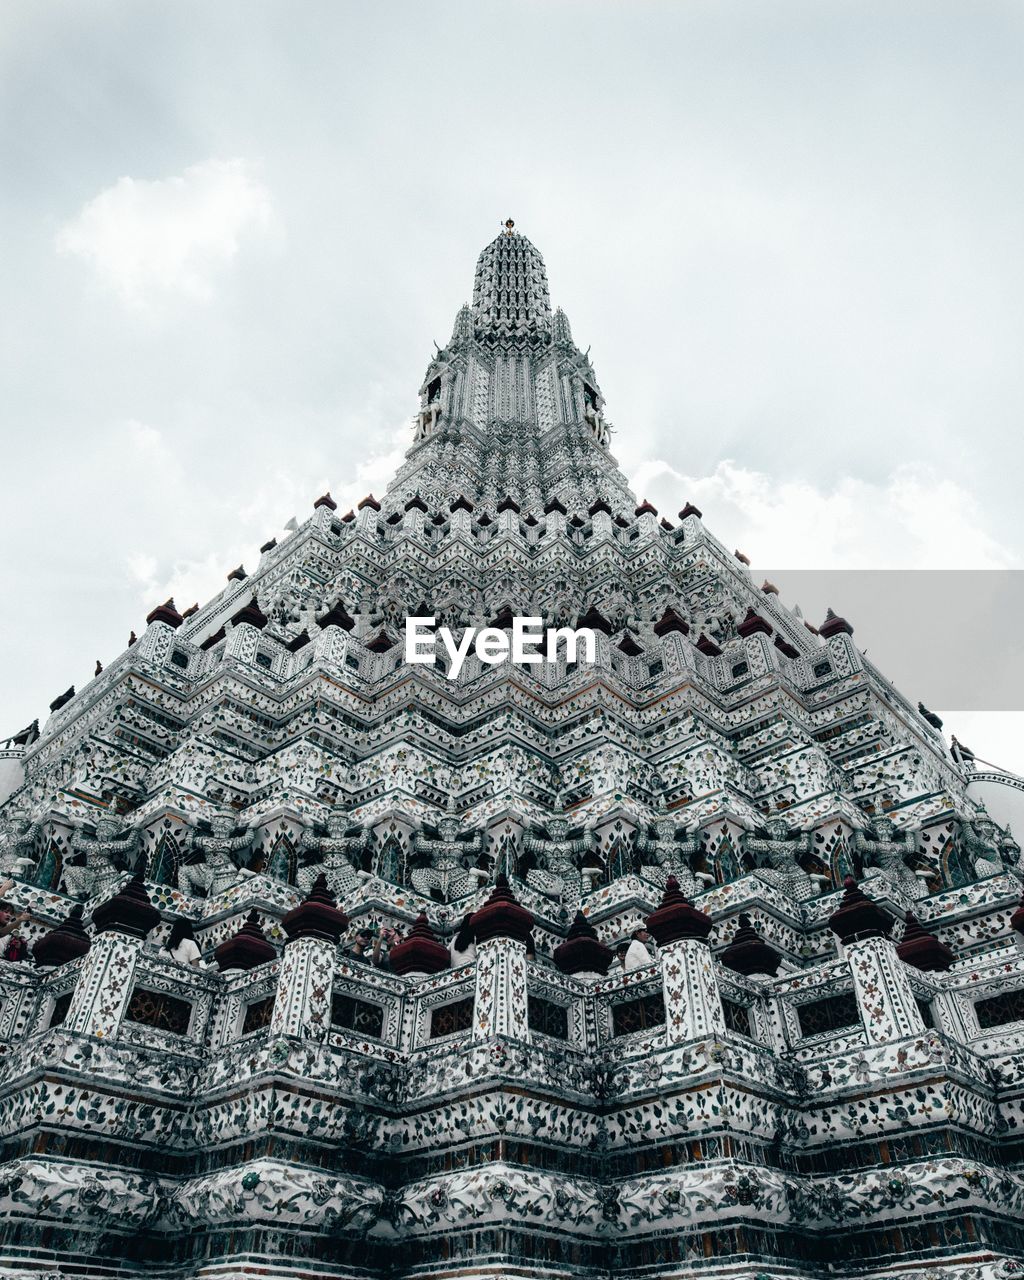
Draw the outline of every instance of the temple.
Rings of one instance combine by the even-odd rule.
[[[543,257],[510,220],[479,256],[471,298],[425,371],[406,457],[387,491],[343,513],[328,493],[203,606],[156,605],[122,654],[0,749],[0,875],[10,931],[0,941],[0,1277],[328,1280],[582,1280],[729,1277],[733,1280],[996,1280],[1024,1269],[1024,917],[1020,847],[977,797],[986,777],[857,647],[853,622],[831,612],[814,627],[710,533],[692,502],[663,513],[632,492],[609,451],[613,433],[595,370],[551,300]],[[554,662],[446,665],[405,662],[404,620],[427,614],[456,633],[528,617],[596,633],[593,662],[563,650]]]

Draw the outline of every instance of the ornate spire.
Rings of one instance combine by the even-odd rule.
[[[473,306],[476,335],[478,339],[547,335],[551,327],[551,306],[545,265],[541,254],[527,238],[514,230],[509,218],[505,231],[484,248],[478,259],[474,281]]]
[[[597,499],[614,515],[629,516],[637,501],[608,451],[612,427],[605,417],[605,402],[588,354],[574,344],[568,320],[563,311],[552,312],[545,264],[539,250],[506,219],[502,233],[484,248],[477,261],[472,305],[460,308],[448,346],[435,349],[420,388],[413,443],[384,500],[390,513],[400,512],[415,494],[432,510],[446,511],[457,494],[491,520],[498,503],[510,497],[522,511],[540,512],[553,498],[578,512],[588,511]]]

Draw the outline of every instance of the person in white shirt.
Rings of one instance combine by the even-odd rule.
[[[623,962],[623,967],[626,972],[651,964],[653,959],[647,944],[651,938],[646,928],[640,927],[634,931],[626,949]]]
[[[470,923],[473,913],[469,913],[464,916],[456,933],[449,943],[449,950],[451,958],[451,968],[458,968],[473,961],[476,956],[476,947]]]
[[[199,968],[206,967],[202,960],[202,953],[195,940],[193,928],[190,922],[184,919],[179,919],[174,922],[162,950],[177,962]]]

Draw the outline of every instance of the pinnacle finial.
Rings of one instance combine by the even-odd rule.
[[[513,234],[515,224],[513,219],[510,217],[504,222],[505,234],[509,235]]]

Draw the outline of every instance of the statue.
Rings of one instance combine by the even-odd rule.
[[[122,819],[112,814],[106,814],[95,821],[95,837],[88,837],[82,828],[77,829],[70,840],[71,851],[85,859],[83,863],[68,862],[64,865],[62,879],[65,890],[71,897],[87,899],[111,893],[124,873],[130,869],[140,844],[140,832],[134,827],[121,839]]]
[[[370,844],[369,828],[360,828],[358,834],[348,835],[348,812],[343,809],[331,811],[327,818],[327,836],[317,837],[311,829],[304,829],[299,844],[300,852],[308,855],[296,871],[296,884],[305,894],[309,893],[318,875],[322,872],[326,876],[328,887],[337,899],[341,899],[354,891],[367,874],[359,869],[358,857]]]
[[[1022,854],[1021,847],[1012,834],[1011,828],[1008,824],[1003,831],[1000,841],[1000,851],[1004,866],[1015,871],[1019,874],[1024,874],[1024,864],[1022,864]]]
[[[1019,849],[1009,832],[1003,833],[997,824],[988,814],[983,804],[979,806],[978,812],[972,819],[961,823],[960,840],[978,880],[1004,872],[1008,861],[1013,866],[1019,857]]]
[[[596,854],[596,837],[593,829],[587,825],[582,836],[575,839],[569,839],[569,820],[564,814],[564,803],[563,814],[548,819],[546,837],[538,837],[526,831],[523,841],[524,851],[537,857],[542,867],[528,870],[526,879],[529,885],[546,896],[556,898],[572,917],[579,910],[585,890],[589,891],[601,870],[592,860],[584,870],[583,863],[587,856]]]
[[[876,839],[870,841],[861,830],[854,833],[854,844],[862,858],[865,878],[877,878],[899,893],[915,900],[926,896],[927,889],[920,876],[910,869],[907,859],[915,854],[916,842],[913,833],[908,832],[896,838],[896,825],[891,817],[877,817],[873,822]]]
[[[635,841],[636,850],[642,857],[653,855],[654,863],[641,863],[640,874],[662,889],[671,875],[676,879],[684,895],[689,899],[707,884],[713,882],[713,877],[706,872],[693,872],[690,858],[701,849],[703,842],[698,828],[694,828],[694,834],[688,837],[684,826],[682,842],[677,839],[678,826],[663,809],[651,825],[654,833],[653,838],[649,838],[645,826],[638,830]]]
[[[9,818],[0,814],[0,881],[13,877],[26,880],[36,863],[35,852],[35,843],[42,823],[21,818]]]
[[[197,849],[202,856],[202,862],[186,862],[179,868],[179,882],[184,890],[192,894],[200,890],[208,897],[213,897],[229,888],[241,878],[253,874],[248,868],[240,868],[237,855],[251,846],[256,833],[247,827],[238,837],[232,834],[236,825],[236,816],[233,812],[221,811],[211,818],[212,835],[198,836],[190,829],[184,843],[185,852]]]
[[[810,853],[812,836],[809,832],[791,835],[789,823],[784,817],[772,816],[763,823],[768,838],[747,836],[745,843],[747,851],[754,856],[757,867],[756,874],[800,903],[827,890],[831,885],[831,878],[824,874],[810,873],[798,862],[798,855]]]
[[[414,853],[427,859],[429,865],[417,867],[411,873],[412,886],[420,893],[448,902],[466,896],[491,877],[484,846],[484,833],[480,830],[472,834],[470,840],[460,839],[462,822],[455,811],[455,795],[449,795],[446,812],[437,822],[439,839],[429,839],[420,832],[414,834],[412,842]],[[467,869],[466,862],[471,855],[475,855],[475,864]]]

